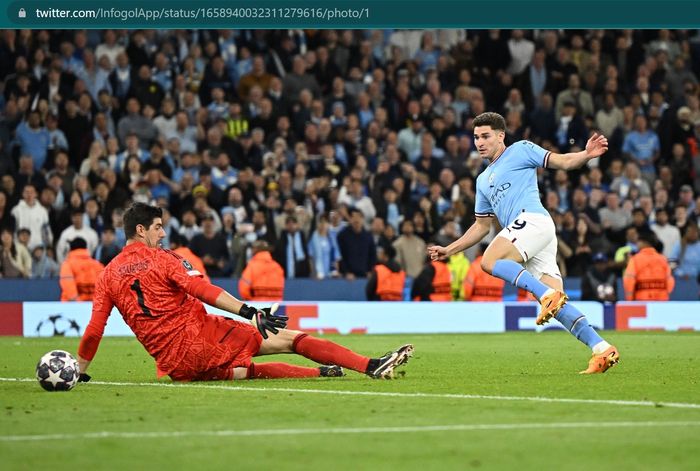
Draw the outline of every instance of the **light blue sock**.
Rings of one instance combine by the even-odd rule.
[[[580,341],[585,344],[591,349],[603,340],[590,325],[584,315],[573,306],[567,302],[554,318],[558,321],[573,335]]]
[[[506,281],[533,294],[539,300],[542,296],[549,288],[534,277],[518,263],[512,260],[498,260],[494,265],[492,273],[493,275]]]

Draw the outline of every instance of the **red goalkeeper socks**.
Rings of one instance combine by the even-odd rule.
[[[330,341],[316,338],[305,334],[300,334],[294,339],[292,348],[294,352],[320,364],[329,365],[336,365],[350,369],[365,374],[370,358],[358,354],[344,347]]]
[[[297,378],[320,377],[320,370],[316,367],[305,367],[283,363],[278,363],[272,362],[268,363],[251,364],[248,368],[248,379],[263,379],[286,378]]]

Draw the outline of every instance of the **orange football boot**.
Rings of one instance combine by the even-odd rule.
[[[580,374],[591,374],[604,373],[619,362],[620,356],[618,351],[615,346],[611,346],[601,354],[597,355],[593,354],[592,358],[589,360],[589,364],[587,369],[580,372]]]
[[[541,309],[536,321],[536,325],[542,325],[546,323],[557,314],[568,300],[568,296],[563,292],[555,289],[552,293],[546,294],[540,299]]]

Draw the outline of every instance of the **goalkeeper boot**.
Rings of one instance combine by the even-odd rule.
[[[319,367],[321,377],[339,377],[346,376],[341,366],[333,365],[323,365]]]
[[[619,362],[620,356],[618,351],[615,346],[611,346],[599,355],[593,354],[592,358],[589,360],[589,364],[587,369],[580,372],[580,374],[591,374],[604,373]]]
[[[567,301],[568,297],[564,292],[557,290],[550,290],[550,292],[544,294],[540,300],[541,308],[536,320],[536,325],[542,325],[546,323],[558,313]]]
[[[390,379],[394,378],[394,370],[395,368],[408,362],[408,359],[412,356],[414,349],[413,344],[406,344],[394,351],[390,352],[379,358],[370,360],[366,374],[375,379]]]

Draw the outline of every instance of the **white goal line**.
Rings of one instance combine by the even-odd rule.
[[[0,442],[27,442],[51,440],[119,439],[146,439],[173,438],[218,437],[288,435],[350,434],[415,433],[477,431],[566,429],[634,428],[671,427],[685,427],[700,426],[700,421],[622,421],[618,422],[583,422],[549,423],[469,424],[379,427],[341,428],[343,427],[323,428],[276,429],[250,430],[209,430],[138,432],[125,432],[107,431],[72,434],[14,435],[0,436]]]
[[[560,398],[533,396],[512,396],[496,395],[423,393],[419,392],[411,393],[371,391],[330,390],[318,389],[269,387],[259,387],[237,386],[222,384],[189,383],[147,382],[114,382],[92,381],[86,385],[82,384],[77,387],[96,385],[134,387],[151,387],[222,390],[260,392],[273,392],[357,396],[411,398],[460,399],[508,401],[523,401],[549,403],[612,405],[639,407],[661,407],[685,409],[700,409],[700,404],[692,403],[603,399]],[[6,378],[0,377],[0,382],[35,382],[35,378]]]

